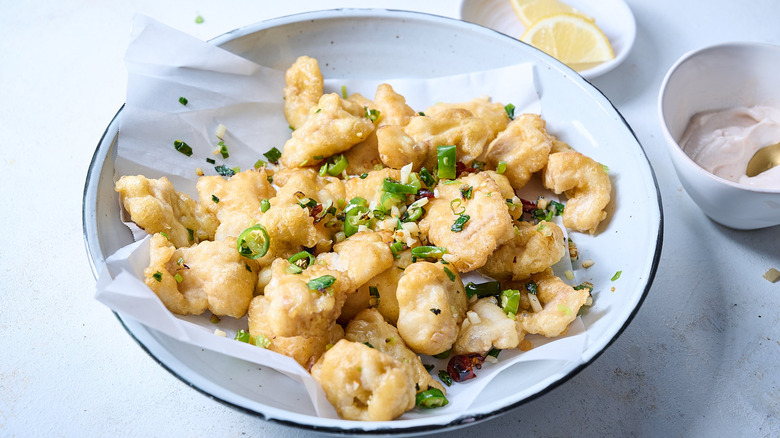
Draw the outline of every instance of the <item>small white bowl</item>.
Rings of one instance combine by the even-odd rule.
[[[682,137],[690,119],[695,113],[744,106],[762,105],[780,107],[780,87],[776,78],[780,70],[780,46],[751,42],[735,42],[715,45],[692,51],[683,55],[669,70],[660,88],[658,104],[659,115],[668,151],[680,181],[689,195],[708,217],[716,222],[734,229],[755,229],[780,225],[780,189],[758,188],[736,183],[714,175],[697,164],[683,150],[678,142]]]

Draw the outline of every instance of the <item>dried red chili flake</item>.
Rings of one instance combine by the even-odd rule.
[[[314,218],[314,224],[316,224],[323,219],[325,215],[324,214],[320,216],[321,211],[322,212],[323,208],[322,204],[317,204],[311,208],[310,212],[310,216]]]
[[[485,358],[481,354],[471,353],[473,354],[458,355],[451,358],[447,367],[447,371],[451,378],[456,382],[460,382],[472,379],[477,377],[473,370],[474,367],[481,370],[481,366],[484,362]]]
[[[536,209],[537,209],[537,203],[535,202],[520,198],[523,208],[523,212],[528,213]]]
[[[435,196],[433,192],[427,189],[419,189],[416,195],[415,196],[415,200],[421,199],[421,198],[425,197],[431,200],[435,198]]]
[[[462,173],[474,173],[478,171],[476,168],[467,166],[463,163],[459,161],[456,164],[456,174],[459,175]]]

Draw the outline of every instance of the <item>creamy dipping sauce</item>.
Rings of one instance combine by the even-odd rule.
[[[755,187],[780,189],[780,165],[753,177],[747,177],[746,172],[747,164],[757,150],[768,145],[780,142],[780,108],[764,106],[753,107],[740,107],[719,111],[697,113],[691,119],[680,142],[685,153],[704,169],[722,178],[742,184]]]

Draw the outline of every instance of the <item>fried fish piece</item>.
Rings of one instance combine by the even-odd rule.
[[[257,170],[251,169],[234,175],[227,180],[220,176],[201,176],[197,182],[200,204],[206,207],[210,213],[214,214],[219,221],[219,225],[214,236],[215,240],[223,240],[229,237],[237,238],[241,232],[257,223],[262,215],[261,204],[263,200],[267,200],[274,197],[277,192],[268,180],[268,172],[264,169]]]
[[[439,184],[436,189],[436,197],[427,204],[428,211],[419,224],[420,229],[434,245],[446,248],[452,258],[448,260],[461,272],[468,272],[483,266],[491,254],[502,244],[512,239],[514,234],[512,220],[505,200],[502,196],[500,188],[488,173],[481,172],[460,177],[454,184]],[[461,231],[453,231],[453,225],[461,216],[469,216]],[[464,198],[462,190],[470,193],[470,198]]]
[[[470,101],[458,103],[438,103],[428,108],[423,112],[427,115],[432,116],[449,109],[460,108],[467,110],[484,121],[489,131],[488,138],[488,142],[492,141],[496,136],[506,128],[510,120],[504,104],[496,102],[492,102],[491,98],[487,96],[481,96]]]
[[[322,386],[329,401],[336,409],[341,418],[350,420],[371,421],[388,421],[398,417],[415,406],[415,383],[410,374],[409,366],[378,350],[362,344],[342,339],[326,352],[312,368],[311,374]]]
[[[397,329],[392,325],[386,322],[381,314],[374,307],[362,311],[349,322],[345,330],[345,339],[354,342],[362,343],[377,349],[404,363],[409,364],[411,369],[411,375],[414,380],[419,391],[424,391],[431,387],[437,388],[446,394],[446,390],[441,383],[433,379],[422,363],[420,357],[407,347]],[[513,327],[514,322],[510,321]]]
[[[174,313],[185,315],[202,313],[207,309],[217,316],[227,315],[236,318],[241,318],[246,312],[253,295],[257,279],[258,268],[254,261],[241,257],[236,248],[235,240],[215,241],[205,241],[193,246],[176,249],[165,237],[158,233],[153,236],[150,242],[150,265],[144,271],[145,283],[158,295],[165,306]]]
[[[158,179],[150,179],[140,175],[136,176],[123,176],[116,182],[115,191],[119,192],[123,204],[133,222],[150,234],[165,233],[176,247],[185,247],[203,240],[213,239],[218,225],[218,221],[215,215],[184,193],[176,191],[170,181],[165,176]]]
[[[510,122],[504,131],[500,132],[487,148],[484,158],[488,166],[495,169],[501,161],[506,164],[506,169],[503,174],[508,178],[513,188],[517,190],[525,186],[533,174],[543,168],[547,163],[547,159],[553,144],[553,138],[546,132],[546,122],[537,114],[523,114]]]
[[[509,241],[500,246],[494,253],[489,256],[485,265],[478,269],[480,273],[498,280],[523,280],[535,273],[542,272],[556,263],[566,254],[566,242],[562,231],[559,226],[552,222],[541,221],[537,224],[522,222],[517,222],[515,236]]]
[[[325,158],[345,151],[367,138],[374,129],[373,121],[366,116],[366,110],[358,104],[341,98],[338,94],[330,93],[322,96],[317,103],[313,114],[308,120],[292,133],[291,137],[285,144],[282,152],[281,161],[286,167],[301,167],[314,165],[319,163]]]
[[[468,306],[464,286],[458,274],[451,269],[452,265],[444,265],[440,263],[416,262],[406,268],[398,283],[396,294],[399,307],[397,326],[398,330],[406,344],[414,351],[421,354],[435,355],[449,350],[457,339],[459,328]],[[448,274],[443,269],[448,266],[455,279],[451,280]]]
[[[350,279],[354,290],[358,288],[374,277],[392,266],[393,262],[393,254],[385,240],[381,234],[373,231],[362,231],[333,246],[333,252],[321,254],[318,259],[326,262],[329,267],[344,272]]]
[[[306,56],[300,56],[288,69],[285,75],[286,85],[283,91],[284,95],[284,114],[289,124],[293,129],[297,129],[304,125],[312,115],[311,109],[316,106],[323,93],[324,81],[316,59]]]
[[[451,352],[455,355],[474,353],[485,355],[491,348],[504,349],[516,348],[521,340],[515,328],[515,320],[509,317],[499,306],[495,297],[482,298],[471,304],[462,324],[456,341]]]
[[[347,296],[339,321],[346,324],[362,310],[373,305],[389,324],[396,325],[399,314],[399,306],[396,294],[398,282],[404,271],[412,262],[411,252],[408,250],[398,253],[398,258],[394,260],[392,266],[369,280],[354,293]]]
[[[567,200],[562,217],[564,226],[579,231],[595,234],[599,225],[607,216],[606,208],[610,201],[612,187],[609,175],[603,166],[591,158],[572,150],[552,154],[548,157],[548,161],[543,173],[544,186],[557,194],[565,193]]]
[[[529,279],[537,285],[537,296],[543,307],[541,311],[536,313],[528,313],[524,312],[517,315],[517,329],[528,333],[539,334],[548,337],[555,337],[565,333],[570,323],[575,320],[580,309],[585,303],[589,296],[589,291],[585,289],[576,290],[555,275],[549,269],[541,273],[535,274]]]

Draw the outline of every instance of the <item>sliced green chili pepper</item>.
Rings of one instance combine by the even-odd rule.
[[[420,258],[441,258],[444,254],[448,254],[446,248],[434,246],[421,246],[412,248],[411,253],[413,257]]]
[[[236,243],[239,254],[245,257],[253,260],[262,257],[267,253],[270,243],[270,238],[267,231],[260,223],[244,230],[239,236]]]
[[[449,387],[453,384],[452,378],[447,371],[443,370],[439,370],[438,375],[439,378],[442,382],[443,383]]]
[[[419,184],[416,188],[413,184],[403,184],[390,178],[384,178],[382,190],[387,193],[400,194],[416,194],[419,188]]]
[[[325,275],[320,277],[313,279],[307,282],[307,287],[311,290],[315,290],[322,291],[334,284],[336,280],[336,278],[330,275]]]
[[[358,232],[360,225],[366,225],[370,219],[366,217],[368,212],[368,203],[364,198],[358,197],[351,199],[345,208],[344,231],[345,235],[348,237]]]
[[[288,259],[288,262],[301,268],[305,269],[309,266],[314,263],[315,257],[310,253],[306,251],[301,251]]]
[[[263,199],[260,204],[260,208],[263,213],[267,212],[270,208],[271,207],[270,202],[268,199]]]
[[[443,145],[437,147],[438,167],[438,179],[452,179],[456,178],[456,145]]]
[[[420,178],[427,188],[432,188],[436,185],[437,181],[435,177],[425,168],[423,167],[419,172],[419,174]]]
[[[349,164],[347,158],[342,154],[329,157],[325,164],[324,163],[320,169],[319,174],[321,176],[331,175],[329,176],[338,176],[342,174],[342,172],[346,170]],[[318,159],[322,159],[321,155]],[[318,157],[313,157],[316,159]]]
[[[517,313],[519,305],[520,294],[519,290],[510,289],[502,291],[501,298],[501,306],[503,311],[509,316],[514,317]]]
[[[432,388],[418,393],[417,392],[416,399],[416,405],[421,408],[426,409],[430,409],[435,408],[442,407],[448,404],[448,400],[440,390],[436,388]]]

